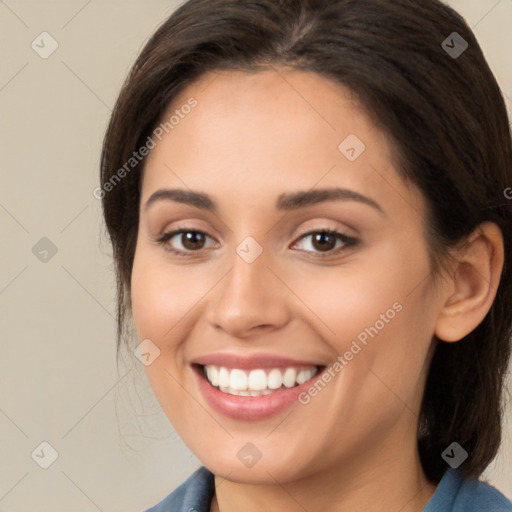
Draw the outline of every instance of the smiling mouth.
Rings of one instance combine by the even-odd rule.
[[[325,366],[292,366],[288,367],[247,369],[231,368],[215,365],[205,365],[195,364],[196,371],[213,387],[221,392],[236,396],[255,397],[272,394],[281,391],[299,386],[312,379],[325,369]]]

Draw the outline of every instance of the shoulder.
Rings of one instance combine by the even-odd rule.
[[[196,512],[209,512],[214,490],[214,475],[202,465],[170,494],[160,502],[144,512],[188,512],[193,509]]]
[[[454,512],[462,511],[467,512],[479,512],[484,510],[487,512],[512,512],[512,503],[497,489],[485,482],[474,479],[467,480],[463,480],[455,501]]]
[[[512,503],[502,493],[492,486],[485,482],[474,478],[467,479],[463,479],[458,471],[450,468],[446,471],[430,501],[424,509],[425,512],[512,512]]]

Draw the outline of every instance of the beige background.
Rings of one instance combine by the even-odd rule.
[[[97,185],[100,145],[109,116],[124,76],[148,37],[177,5],[170,1],[69,1],[65,2],[0,0],[0,147],[1,155],[0,222],[3,244],[0,253],[0,321],[2,352],[0,363],[0,511],[7,512],[115,512],[139,512],[164,497],[200,464],[181,442],[160,410],[145,380],[143,368],[133,356],[117,371],[115,364],[114,289],[110,249],[102,230],[100,203],[91,193]],[[449,3],[463,14],[474,29],[512,109],[512,0],[454,0]],[[501,454],[485,476],[512,499],[512,423],[508,423]],[[45,30],[59,43],[56,51],[44,60],[30,45]],[[39,251],[45,251],[46,236],[58,250],[43,263],[32,251],[37,242]],[[46,470],[37,465],[49,460],[50,449],[37,447],[45,440],[58,452],[58,459]]]

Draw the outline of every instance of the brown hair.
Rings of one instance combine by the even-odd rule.
[[[418,445],[423,469],[430,480],[438,482],[447,467],[440,454],[455,440],[470,454],[459,470],[467,477],[480,475],[496,454],[501,440],[502,395],[511,346],[512,322],[509,308],[512,303],[512,205],[505,200],[503,191],[512,185],[512,143],[505,104],[496,81],[470,28],[456,12],[438,0],[231,0],[190,0],[178,8],[155,32],[138,57],[121,90],[105,136],[101,161],[102,198],[106,225],[112,243],[117,276],[118,306],[118,352],[126,330],[127,316],[130,311],[130,281],[137,236],[142,160],[113,184],[116,173],[145,142],[176,95],[206,71],[224,69],[255,71],[274,65],[315,72],[349,87],[395,145],[399,173],[421,190],[427,201],[428,238],[435,276],[450,247],[461,241],[483,221],[496,222],[505,238],[505,265],[494,303],[482,323],[458,343],[438,343],[430,367],[420,414]],[[455,31],[469,46],[460,56],[450,55],[442,43]]]

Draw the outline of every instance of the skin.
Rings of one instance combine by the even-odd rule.
[[[494,224],[485,224],[455,256],[450,272],[434,285],[424,233],[425,203],[421,193],[396,174],[391,143],[354,100],[347,89],[315,74],[279,68],[251,74],[231,71],[205,74],[176,97],[169,114],[193,96],[199,104],[150,151],[143,173],[138,236],[132,276],[132,312],[140,341],[149,337],[161,353],[146,369],[148,379],[166,415],[189,448],[215,476],[216,491],[210,510],[223,512],[267,510],[310,511],[417,511],[423,508],[437,487],[425,477],[416,448],[418,416],[435,334],[445,342],[458,341],[481,322],[492,303],[503,262],[502,237]],[[371,326],[397,301],[403,307],[307,406],[297,403],[276,416],[256,421],[230,419],[213,411],[200,393],[190,363],[194,358],[216,352],[272,354],[331,365],[364,329]],[[358,192],[378,203],[382,211],[352,200],[323,202],[287,212],[275,210],[275,202],[280,194],[339,186]],[[145,208],[148,198],[162,187],[207,192],[219,205],[216,213],[171,200],[160,200]],[[356,246],[330,245],[326,253],[311,236],[301,239],[303,232],[333,229],[359,240]],[[350,134],[356,134],[367,148],[353,163],[339,151],[338,146]],[[162,244],[157,239],[177,228],[204,231],[208,237],[190,248],[181,234]],[[248,263],[235,252],[238,245],[251,235],[264,251],[253,263]],[[256,445],[263,457],[250,469],[240,462],[236,454],[248,441]],[[165,246],[188,252],[189,257],[179,257],[166,250]]]

